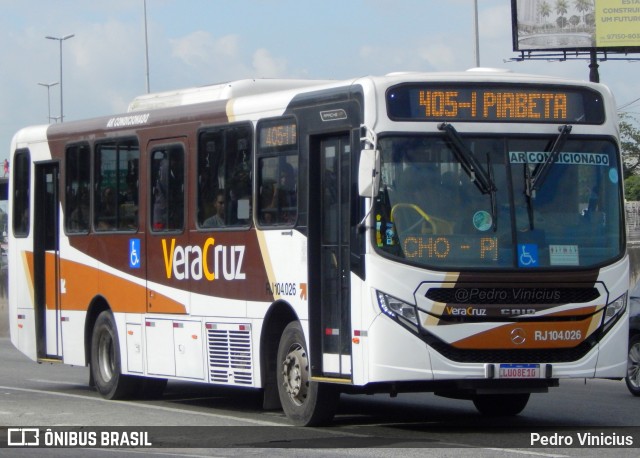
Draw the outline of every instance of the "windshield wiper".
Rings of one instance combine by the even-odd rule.
[[[558,156],[572,129],[572,125],[566,125],[558,127],[559,133],[554,142],[544,163],[543,163],[535,168],[532,174],[527,174],[526,181],[526,187],[525,192],[528,198],[534,197],[536,191],[541,187],[544,182],[553,163],[555,163]],[[528,169],[528,164],[524,166]]]
[[[490,200],[492,220],[492,228],[495,233],[497,230],[497,215],[498,215],[497,211],[496,191],[495,186],[490,192]],[[493,168],[491,162],[490,154],[488,151],[487,156],[488,176],[490,183],[494,184],[493,175]]]
[[[497,230],[497,205],[495,195],[497,189],[494,182],[492,174],[492,168],[489,154],[487,154],[487,165],[488,169],[484,169],[482,165],[476,158],[472,151],[466,145],[455,128],[450,124],[443,122],[437,126],[438,129],[445,132],[450,143],[453,147],[453,153],[466,173],[478,188],[482,194],[490,194],[490,199],[492,222],[492,228],[494,232]]]
[[[463,169],[483,194],[494,193],[496,189],[495,185],[489,173],[482,166],[475,157],[472,151],[466,145],[456,130],[451,124],[446,123],[442,123],[437,126],[439,130],[444,131],[447,135],[449,141],[453,147],[453,152],[456,158],[460,163]]]

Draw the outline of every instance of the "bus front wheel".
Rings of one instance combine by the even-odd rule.
[[[635,396],[640,396],[640,335],[635,335],[630,340],[629,344],[628,359],[627,373],[625,380],[627,386],[630,392]]]
[[[110,311],[103,311],[98,317],[94,326],[92,336],[90,368],[97,391],[106,399],[122,399],[130,395],[135,387],[135,382],[134,378],[121,373],[121,356],[116,326],[113,315]]]
[[[277,378],[279,396],[283,410],[287,416],[296,426],[315,426],[329,422],[333,418],[339,399],[339,392],[331,385],[311,381],[309,369],[310,363],[303,331],[299,322],[295,321],[288,324],[284,330],[280,340],[277,359],[278,363]]]
[[[473,402],[478,411],[482,414],[488,416],[513,416],[519,414],[527,405],[530,395],[529,393],[519,393],[515,394],[476,395],[473,399]]]

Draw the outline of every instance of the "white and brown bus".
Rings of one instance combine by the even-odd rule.
[[[11,340],[30,359],[90,367],[91,381],[103,396],[112,399],[161,393],[168,379],[262,389],[265,408],[282,408],[294,424],[313,425],[332,419],[340,393],[431,391],[444,396],[469,399],[486,415],[516,415],[526,406],[530,393],[547,391],[565,378],[622,378],[626,373],[629,270],[626,250],[621,162],[614,99],[606,87],[597,84],[496,71],[476,71],[434,74],[408,73],[340,81],[249,80],[137,97],[124,115],[25,128],[16,134],[11,145],[9,292]]]

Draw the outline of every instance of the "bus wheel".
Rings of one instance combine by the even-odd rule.
[[[308,354],[303,332],[299,322],[295,321],[288,324],[282,334],[278,350],[278,364],[277,379],[279,396],[284,411],[287,416],[296,426],[316,426],[330,421],[333,417],[338,403],[339,393],[332,385],[310,381]]]
[[[473,402],[478,411],[482,414],[488,416],[513,416],[519,414],[527,405],[530,395],[529,393],[520,393],[516,394],[477,395],[473,397]]]
[[[134,377],[121,374],[119,341],[113,316],[110,311],[104,311],[98,316],[93,330],[91,350],[91,363],[90,368],[97,390],[105,399],[122,399],[131,394],[136,385]]]
[[[636,335],[630,339],[629,345],[628,358],[627,373],[625,380],[627,386],[630,392],[635,396],[640,396],[640,335]]]

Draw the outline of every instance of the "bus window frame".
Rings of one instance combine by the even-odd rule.
[[[194,216],[196,229],[203,232],[249,230],[253,225],[254,190],[254,175],[255,145],[256,134],[253,123],[245,121],[231,123],[206,126],[198,129],[196,135],[197,146],[196,155],[196,181],[197,185],[196,194],[196,210]],[[204,226],[205,216],[200,222],[201,202],[205,197],[201,197],[200,177],[201,169],[201,154],[205,154],[202,149],[202,140],[204,136],[215,134],[221,135],[223,140],[223,156],[222,166],[224,173],[224,181],[232,177],[231,172],[227,170],[227,133],[232,130],[243,128],[248,135],[248,158],[250,179],[248,192],[250,209],[247,223],[243,224],[226,224],[223,226]],[[229,187],[225,186],[224,191],[227,206],[229,202]],[[214,195],[222,188],[217,188]],[[236,147],[235,152],[237,156],[238,150]]]
[[[91,232],[93,225],[93,197],[92,193],[93,187],[93,152],[94,150],[93,145],[86,141],[77,141],[65,145],[64,160],[64,209],[64,222],[63,227],[65,235],[72,237],[86,235]],[[84,146],[88,147],[88,181],[87,185],[89,213],[88,218],[88,224],[85,230],[76,230],[78,231],[69,230],[71,222],[71,217],[72,211],[69,211],[69,188],[68,158],[69,148],[79,148]]]
[[[13,176],[12,177],[13,184],[12,189],[13,193],[12,218],[12,225],[11,229],[15,238],[28,238],[30,234],[31,221],[32,217],[31,212],[31,183],[32,179],[31,174],[31,151],[27,148],[17,148],[13,154],[12,169]],[[19,212],[27,216],[26,223],[23,231],[17,231],[23,227],[17,228],[16,223],[24,218],[19,216]],[[21,199],[25,205],[20,206],[16,205],[17,200],[16,196],[20,190],[26,195]],[[27,166],[16,166],[20,163],[17,157],[23,157],[26,159],[22,162]],[[16,184],[20,184],[20,189],[16,189]],[[20,178],[16,175],[21,172]]]
[[[100,152],[100,147],[107,145],[115,145],[115,149],[118,155],[122,144],[130,144],[134,143],[137,145],[138,157],[138,178],[137,182],[138,192],[138,208],[140,205],[140,194],[139,190],[140,182],[140,160],[142,155],[142,151],[139,138],[136,136],[124,136],[105,139],[94,142],[92,150],[92,159],[91,196],[91,203],[93,209],[91,223],[91,229],[93,233],[100,234],[107,234],[122,233],[131,234],[139,232],[140,228],[140,216],[138,215],[135,228],[127,229],[122,229],[117,227],[102,229],[98,229],[98,221],[99,215],[97,210],[98,206],[95,200],[99,197],[97,193],[99,183],[98,181],[99,167],[102,162],[98,163],[97,156]],[[116,205],[116,223],[118,223],[120,215],[119,202]]]
[[[300,167],[300,129],[297,117],[293,115],[281,116],[261,119],[257,122],[255,140],[256,147],[255,160],[255,219],[257,228],[263,230],[279,230],[285,228],[292,228],[296,226],[300,215],[299,175]],[[275,158],[279,160],[286,160],[289,156],[294,156],[298,164],[294,174],[296,203],[295,208],[295,217],[291,221],[279,223],[280,222],[267,223],[263,222],[260,217],[262,206],[260,191],[262,184],[262,178],[261,161],[266,159]],[[260,147],[260,137],[261,129],[270,125],[284,124],[291,121],[295,126],[296,140],[295,144],[289,144],[280,146],[266,147]],[[281,169],[278,164],[278,171]]]
[[[167,143],[154,143],[146,149],[148,181],[145,193],[148,205],[147,214],[149,233],[155,236],[169,234],[181,234],[185,233],[187,224],[187,189],[188,183],[187,179],[188,167],[188,154],[187,143],[175,140]],[[154,195],[155,179],[154,172],[157,173],[159,169],[154,169],[154,153],[163,150],[168,151],[178,147],[181,151],[182,157],[182,223],[180,228],[158,229],[154,228],[154,215],[155,193]],[[169,200],[167,203],[167,213],[169,210]]]

